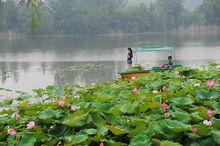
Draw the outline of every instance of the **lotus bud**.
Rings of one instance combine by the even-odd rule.
[[[215,84],[216,83],[212,80],[208,80],[206,84],[209,88],[213,87]]]
[[[15,129],[11,128],[7,130],[7,133],[12,136],[16,135],[16,133]]]
[[[58,105],[62,107],[66,106],[65,105],[65,101],[64,100],[60,100],[59,102],[58,100]]]
[[[161,104],[161,107],[163,110],[167,110],[168,109],[168,105],[164,102]]]
[[[35,122],[34,121],[30,121],[27,125],[27,129],[31,129],[35,126]]]
[[[207,126],[212,126],[212,121],[206,120],[205,121],[204,119],[203,124]]]

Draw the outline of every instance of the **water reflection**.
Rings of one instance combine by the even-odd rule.
[[[151,34],[144,34],[123,36],[109,37],[96,37],[92,36],[88,37],[76,37],[72,36],[52,37],[30,37],[18,38],[10,40],[0,40],[1,47],[0,48],[0,61],[26,61],[30,62],[57,61],[120,61],[124,60],[127,47],[133,46],[139,42],[144,42],[150,44],[167,44],[176,47],[178,50],[188,44],[191,44],[192,47],[197,46],[198,51],[203,53],[209,51],[209,48],[214,47],[220,47],[220,33],[191,33],[187,34],[181,33],[164,33],[158,34],[153,33]],[[200,51],[198,47],[203,47],[204,49]]]
[[[118,71],[126,67],[123,62],[44,62],[40,63],[28,62],[1,62],[0,65],[1,75],[0,73],[1,78],[1,82],[0,86],[6,88],[14,90],[26,91],[30,91],[35,88],[44,87],[53,84],[64,84],[69,83],[85,85],[94,82],[98,83],[101,82],[108,82],[112,80],[118,76]]]

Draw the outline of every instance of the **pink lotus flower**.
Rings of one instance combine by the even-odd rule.
[[[27,129],[31,129],[35,126],[35,122],[34,121],[30,121],[27,125]]]
[[[131,91],[134,93],[138,93],[139,92],[138,88],[135,88]]]
[[[16,133],[15,129],[11,128],[7,130],[7,133],[12,136],[16,135]]]
[[[64,100],[60,100],[59,102],[58,100],[58,105],[62,107],[66,106],[65,105],[65,101]]]
[[[132,78],[131,76],[131,80],[136,80],[136,77],[134,75]]]
[[[208,80],[206,84],[209,88],[213,87],[215,84],[216,83],[212,80]]]
[[[212,121],[206,120],[205,121],[204,119],[203,124],[207,126],[212,126]]]
[[[168,109],[168,105],[164,102],[161,104],[161,107],[163,110],[167,110]]]
[[[168,90],[167,89],[165,86],[161,89],[164,91]]]
[[[197,133],[198,129],[194,127],[193,129],[192,127],[192,133],[195,134]]]
[[[214,113],[214,111],[210,109],[207,111],[207,114],[210,118]]]
[[[171,115],[171,113],[170,112],[166,112],[164,115],[165,118],[169,118]]]
[[[100,142],[100,146],[104,146],[104,145],[103,141],[101,144]]]

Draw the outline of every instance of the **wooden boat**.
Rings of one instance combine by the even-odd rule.
[[[141,68],[140,66],[136,66],[128,69],[123,70],[120,72],[119,73],[123,79],[124,78],[131,79],[133,77],[137,77],[150,75],[150,70],[146,70],[142,69]]]
[[[160,51],[166,51],[170,52],[170,56],[173,56],[174,59],[172,60],[174,61],[172,66],[170,66],[170,69],[172,69],[178,66],[180,66],[175,64],[175,49],[174,47],[170,47],[166,45],[148,46],[143,45],[140,47],[134,48],[134,63],[137,64],[138,64],[137,53],[141,52],[145,52]],[[152,71],[157,72],[163,71],[166,69],[159,67],[154,67],[150,69],[146,70],[141,68],[140,65],[136,65],[136,66],[120,71],[119,73],[123,79],[124,78],[131,79],[133,77],[147,76],[151,74]]]

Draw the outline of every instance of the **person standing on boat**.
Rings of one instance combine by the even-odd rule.
[[[128,50],[127,59],[128,68],[132,67],[132,64],[133,52],[131,48],[126,49]]]

